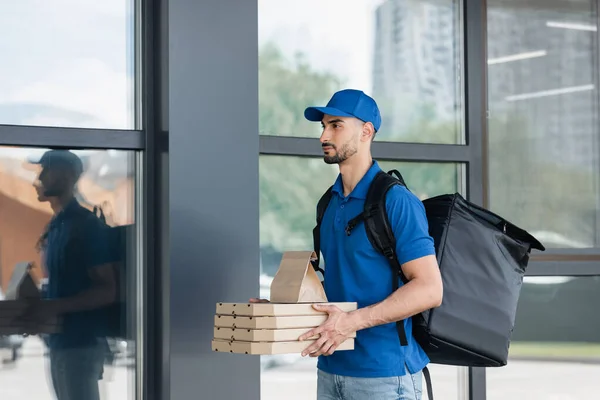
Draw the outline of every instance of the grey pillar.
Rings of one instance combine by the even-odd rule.
[[[215,304],[220,301],[240,302],[258,294],[259,278],[258,79],[257,2],[245,0],[168,0],[166,31],[168,35],[168,89],[160,96],[168,101],[167,135],[168,139],[169,266],[167,295],[169,302],[165,317],[169,330],[162,342],[170,348],[162,353],[169,359],[163,361],[163,372],[169,376],[163,379],[171,400],[208,399],[213,400],[260,399],[260,365],[258,357],[216,353],[211,352]]]

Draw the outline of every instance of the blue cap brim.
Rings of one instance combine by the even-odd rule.
[[[332,107],[310,107],[305,110],[304,115],[307,120],[311,121],[318,122],[322,121],[324,114],[335,116],[342,117],[355,117],[350,114],[337,109]]]

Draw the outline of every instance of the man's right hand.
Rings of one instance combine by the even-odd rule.
[[[266,299],[252,298],[248,301],[251,303],[269,303],[269,300]]]

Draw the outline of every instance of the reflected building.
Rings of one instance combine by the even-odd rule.
[[[415,0],[387,0],[375,10],[375,37],[373,67],[373,95],[381,105],[385,123],[384,129],[395,134],[403,133],[422,120],[446,121],[453,124],[460,109],[459,105],[461,80],[457,54],[457,39],[454,35],[457,31],[458,11],[454,1],[448,0],[419,1]]]
[[[490,120],[500,122],[490,129],[491,141],[512,141],[521,145],[527,140],[530,148],[535,148],[535,156],[567,166],[589,170],[598,170],[598,149],[595,137],[598,131],[597,64],[594,60],[596,51],[596,33],[590,30],[561,28],[561,21],[569,20],[569,16],[559,11],[546,13],[538,9],[501,7],[488,9],[488,37],[494,38],[488,42],[488,87]],[[519,121],[519,132],[510,132],[513,127],[508,120]],[[590,19],[587,23],[588,28],[597,22]],[[581,12],[576,19],[581,21]]]

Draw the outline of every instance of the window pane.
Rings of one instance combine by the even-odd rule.
[[[360,89],[373,96],[380,106],[383,121],[378,140],[396,141],[463,144],[461,57],[461,12],[458,0],[333,0],[309,0],[298,2],[275,0],[259,0],[259,129],[262,134],[273,135],[318,137],[319,125],[305,122],[303,115],[304,108],[309,105],[324,105],[335,91],[344,88]]]
[[[55,399],[55,386],[72,390],[80,388],[81,398],[95,398],[92,392],[100,390],[100,399],[133,399],[135,366],[136,275],[135,196],[134,153],[122,151],[97,151],[49,152],[45,149],[0,147],[0,356],[4,362],[0,376],[0,398],[10,400],[29,398],[43,400]],[[30,313],[22,309],[24,291],[15,296],[15,282],[25,272],[28,262],[33,283],[31,289],[43,300]],[[103,212],[90,213],[98,205]],[[21,333],[31,333],[26,338]],[[27,278],[21,288],[26,287]]]
[[[600,243],[600,163],[598,112],[598,43],[596,2],[592,0],[553,2],[538,0],[517,1],[491,0],[488,4],[488,40],[489,106],[491,111],[489,120],[490,204],[492,209],[531,232],[548,247],[575,248],[599,247]]]
[[[600,277],[538,277],[525,279],[518,309],[508,365],[501,368],[487,368],[488,400],[515,399],[529,399],[534,400],[559,399],[572,400],[589,397],[600,389],[598,378],[600,371],[600,314],[596,311],[600,300]],[[562,384],[549,384],[550,381]]]
[[[338,172],[338,166],[325,164],[322,159],[278,156],[261,156],[259,165],[260,183],[260,225],[261,271],[260,296],[268,299],[270,283],[279,266],[283,252],[290,250],[311,250],[313,245],[312,238],[312,230],[315,224],[315,211],[317,202],[323,193],[336,179]],[[260,399],[269,400],[285,398],[306,400],[316,398],[316,359],[304,359],[298,355],[261,356],[263,371],[261,377],[262,394]],[[396,169],[401,172],[409,188],[422,199],[444,193],[462,192],[463,185],[463,165],[436,163],[413,163],[384,161],[379,163],[383,170]],[[449,398],[458,398],[458,368],[432,365],[430,369],[435,392],[442,393]]]
[[[133,77],[133,0],[80,1],[76,0],[56,0],[50,1],[20,0],[3,2],[0,6],[0,51],[3,61],[0,65],[0,124],[99,128],[132,129],[134,124]]]

